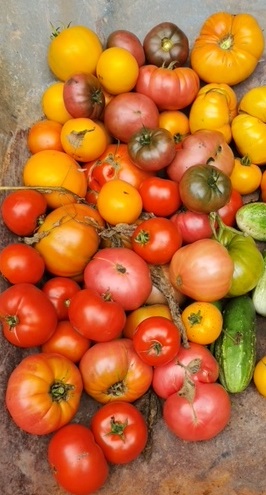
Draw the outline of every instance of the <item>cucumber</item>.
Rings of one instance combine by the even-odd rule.
[[[248,386],[253,376],[256,358],[256,311],[252,300],[250,296],[246,294],[231,299],[226,303],[223,312],[223,330],[214,345],[214,355],[220,367],[219,380],[226,390],[231,393],[239,393],[245,390]]]
[[[236,214],[236,223],[239,229],[244,233],[251,236],[254,240],[261,241],[266,241],[266,203],[262,202],[255,202],[246,204],[239,208]]]
[[[266,251],[263,251],[262,256],[263,254],[264,266],[264,270],[254,289],[252,293],[252,300],[257,314],[266,317]]]

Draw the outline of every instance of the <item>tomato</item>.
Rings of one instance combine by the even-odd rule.
[[[76,203],[59,207],[50,212],[36,234],[34,247],[40,252],[44,259],[47,271],[51,274],[56,276],[77,278],[82,277],[83,271],[88,262],[98,249],[100,242],[98,230],[104,226],[104,222],[96,210],[88,205]]]
[[[97,63],[96,72],[98,79],[106,91],[114,95],[128,92],[132,90],[135,86],[139,71],[139,66],[137,61],[133,54],[125,48],[115,46],[107,48],[101,54]]]
[[[4,247],[0,252],[0,272],[2,276],[12,284],[27,282],[28,283],[37,284],[43,277],[45,269],[45,264],[41,255],[32,247],[28,245],[20,243],[13,243]]]
[[[264,397],[266,397],[266,356],[264,356],[258,360],[255,366],[254,372],[253,375],[253,380],[256,388],[259,393]]]
[[[62,124],[58,122],[49,119],[45,119],[34,123],[29,130],[27,138],[27,144],[29,151],[33,154],[40,151],[49,149],[54,150],[63,151],[61,143],[60,135],[61,135]]]
[[[214,239],[201,239],[189,244],[181,247],[172,257],[169,268],[169,274],[171,282],[175,288],[189,297],[196,300],[211,302],[221,299],[227,294],[231,286],[234,269],[234,264],[226,248]]]
[[[76,365],[71,361],[62,355],[52,353],[48,354],[44,353],[39,353],[25,356],[12,372],[9,377],[6,390],[6,406],[12,418],[18,427],[27,432],[36,435],[45,435],[58,429],[72,420],[78,409],[83,386],[80,372]]]
[[[17,283],[4,290],[0,295],[0,319],[4,337],[12,344],[18,347],[24,348],[40,346],[49,339],[55,330],[57,323],[57,317],[56,312],[52,304],[45,294],[37,287],[33,284],[29,283]]]
[[[147,318],[154,316],[160,316],[171,320],[171,313],[169,308],[167,304],[153,304],[149,306],[142,306],[130,312],[127,316],[126,322],[124,327],[123,332],[124,337],[132,339],[138,325]]]
[[[261,193],[261,200],[265,202],[266,200],[266,175],[265,171],[263,171],[261,181],[260,187]]]
[[[133,402],[142,396],[150,387],[152,380],[153,368],[145,363],[138,355],[135,351],[131,339],[124,338],[105,342],[95,343],[82,357],[79,367],[83,380],[85,392],[99,402],[104,403],[121,400],[128,402]]]
[[[75,363],[79,362],[81,358],[90,346],[91,344],[90,340],[78,333],[72,325],[69,320],[60,320],[57,325],[56,329],[52,335],[41,347],[41,351],[45,353],[57,353],[67,358]]]
[[[146,60],[148,64],[153,64],[159,67],[169,65],[172,61],[178,67],[183,66],[187,60],[189,52],[189,43],[186,34],[175,24],[171,22],[162,22],[152,28],[146,35],[144,39],[143,44]]]
[[[266,139],[266,123],[256,117],[243,113],[241,113],[233,119],[231,127],[234,141],[239,154],[242,156],[248,155],[252,163],[262,167],[266,161],[265,147]]]
[[[102,44],[97,34],[92,30],[85,26],[73,26],[69,25],[62,30],[57,29],[52,38],[48,47],[47,60],[49,68],[58,79],[65,81],[74,74],[83,73],[95,73],[98,60],[103,50]]]
[[[232,187],[236,190],[242,195],[250,194],[254,192],[259,188],[262,178],[262,171],[260,167],[252,162],[248,156],[245,156],[241,158],[236,158],[233,170],[230,176]]]
[[[74,159],[80,162],[85,162],[97,159],[104,151],[107,145],[107,139],[106,134],[101,125],[99,125],[96,121],[89,118],[76,118],[70,119],[63,125],[61,133],[61,141],[64,151]],[[80,175],[82,175],[79,170]]]
[[[117,47],[121,47],[128,50],[136,59],[139,66],[144,65],[145,61],[145,54],[143,46],[140,40],[137,35],[130,31],[123,29],[112,31],[109,35],[106,42],[106,47],[108,48],[116,46]]]
[[[194,301],[185,307],[182,312],[181,317],[186,330],[187,336],[189,341],[198,343],[204,345],[208,345],[215,341],[219,336],[223,327],[223,319],[221,311],[212,303],[199,301]]]
[[[228,84],[218,84],[212,83],[206,85],[201,88],[191,106],[189,114],[189,122],[191,133],[193,133],[201,129],[219,130],[223,134],[227,143],[230,143],[232,139],[231,124],[232,120],[237,114],[237,108],[238,104],[237,100],[237,96],[233,89]]]
[[[137,226],[132,235],[132,249],[148,263],[158,265],[169,263],[173,255],[182,245],[182,238],[180,232],[171,220],[163,217],[154,217],[143,221]]]
[[[103,452],[99,445],[95,441],[94,436],[91,430],[82,424],[68,424],[55,433],[49,441],[48,448],[48,461],[53,475],[59,486],[68,492],[74,495],[88,495],[100,489],[107,480],[109,472],[109,468]]]
[[[174,157],[176,152],[174,140],[170,132],[162,128],[157,128],[153,129],[143,128],[132,135],[128,142],[128,150],[130,158],[142,169],[155,172],[164,168],[170,164]]]
[[[104,297],[94,290],[85,288],[75,294],[71,299],[68,311],[69,319],[73,326],[79,333],[87,338],[96,342],[105,342],[120,337],[126,321],[126,314],[121,304],[112,300],[108,295]]]
[[[168,318],[160,316],[150,316],[139,323],[133,335],[133,339],[132,339],[134,348],[137,353],[144,362],[154,367],[164,365],[173,359],[177,354],[180,348],[181,342],[181,333],[177,326]]]
[[[43,112],[47,119],[55,121],[62,125],[68,120],[72,118],[72,117],[67,110],[65,106],[63,95],[64,87],[64,82],[54,82],[44,90],[41,100],[41,104]]]
[[[216,167],[228,176],[230,176],[234,166],[234,155],[232,149],[226,142],[224,136],[220,131],[208,130],[202,130],[190,135],[183,140],[181,149],[177,149],[175,157],[166,170],[168,177],[173,180],[180,182],[182,176],[189,167],[200,164],[208,164]]]
[[[67,153],[55,150],[44,150],[36,153],[29,158],[26,162],[23,169],[23,181],[25,186],[36,187],[47,189],[45,196],[47,203],[50,208],[54,208],[71,203],[75,202],[74,194],[84,198],[87,188],[86,179],[80,171],[78,163],[70,156]],[[64,188],[68,191],[49,191],[49,187]]]
[[[150,271],[146,262],[136,253],[130,249],[126,248],[105,248],[98,251],[89,262],[85,268],[84,273],[84,283],[86,288],[95,289],[99,294],[111,297],[111,299],[120,303],[126,311],[134,310],[144,304],[151,291],[152,285]]]
[[[42,286],[42,290],[51,301],[57,313],[57,317],[59,321],[68,319],[68,310],[70,303],[71,298],[73,297],[75,293],[82,289],[76,281],[66,277],[54,276],[47,280]]]
[[[33,189],[20,189],[12,192],[5,197],[1,205],[1,214],[5,225],[10,231],[19,236],[29,236],[37,229],[44,219],[47,208],[47,201],[45,196],[41,193]]]
[[[152,213],[157,216],[167,217],[175,213],[181,205],[181,201],[179,191],[179,187],[177,183],[168,179],[160,177],[155,176],[153,177],[149,177],[143,180],[139,186],[138,190],[142,198],[143,210],[147,212]]]
[[[181,390],[184,384],[184,380],[188,377],[195,382],[210,383],[216,382],[219,375],[219,366],[217,361],[207,347],[203,345],[191,341],[188,348],[181,345],[178,355],[165,365],[154,368],[152,386],[156,394],[160,397],[164,399]]]
[[[163,409],[163,417],[169,429],[180,439],[187,441],[202,441],[211,439],[218,435],[227,425],[230,419],[231,413],[231,404],[229,395],[223,387],[217,383],[202,383],[198,382],[190,385],[189,389],[182,393],[174,393],[166,399]]]
[[[200,81],[196,72],[189,67],[176,67],[170,64],[168,67],[158,67],[155,65],[145,65],[140,67],[135,89],[138,93],[146,95],[152,99],[160,110],[179,110],[188,107],[194,100],[200,88]]]
[[[177,148],[179,148],[184,138],[190,134],[190,130],[189,119],[187,115],[184,112],[176,110],[166,110],[159,113],[159,127],[167,129],[172,135],[174,139]]]
[[[182,244],[189,244],[194,242],[197,240],[207,238],[211,238],[213,234],[210,223],[208,214],[191,211],[182,206],[181,209],[171,216],[170,219],[177,227],[181,234],[182,240]]]
[[[211,83],[225,83],[231,86],[239,83],[247,79],[254,71],[264,51],[264,34],[257,21],[251,14],[241,13],[235,15],[228,12],[218,12],[213,14],[205,20],[191,50],[191,65],[202,80]]]
[[[112,225],[115,225],[120,223],[133,224],[139,217],[142,211],[142,201],[141,196],[137,189],[127,182],[121,179],[113,179],[113,180],[106,182],[101,188],[98,194],[97,201],[97,208],[101,216],[104,220]]]
[[[66,80],[64,84],[63,95],[64,103],[67,110],[71,115],[72,117],[77,118],[83,117],[95,120],[100,118],[105,106],[105,98],[102,86],[95,75],[86,73],[81,74],[76,74]]]
[[[232,186],[230,178],[224,173],[216,167],[208,164],[190,166],[182,176],[179,185],[180,198],[183,204],[187,209],[200,213],[210,213],[211,211],[215,211],[224,206],[229,201],[231,194]]]
[[[103,154],[96,160],[84,164],[84,168],[87,179],[88,187],[98,192],[99,192],[104,183],[114,179],[121,179],[135,187],[138,188],[143,180],[152,176],[153,176],[153,172],[146,171],[139,168],[131,159],[129,155],[127,145],[124,143],[115,144],[108,144]]]
[[[238,210],[244,203],[242,195],[236,190],[233,188],[231,192],[231,195],[229,200],[222,208],[218,209],[218,212],[217,212],[225,224],[225,225],[232,226],[236,223],[235,222],[236,213]]]
[[[159,115],[159,111],[152,99],[145,95],[134,92],[127,92],[113,97],[112,99],[105,109],[104,116],[104,124],[112,136],[116,139],[121,142],[127,143],[132,134],[143,128],[154,128],[158,127]]]
[[[144,417],[134,405],[130,403],[122,401],[116,401],[104,405],[93,414],[91,421],[91,428],[97,443],[102,449],[107,460],[113,464],[126,464],[137,458],[142,452],[147,444],[148,436],[148,429]]]

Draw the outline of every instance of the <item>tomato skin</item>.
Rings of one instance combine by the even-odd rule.
[[[158,67],[168,65],[172,62],[175,62],[175,67],[179,67],[184,65],[188,57],[189,51],[189,43],[186,35],[176,24],[169,22],[162,22],[155,26],[146,34],[143,42],[143,46],[147,63],[156,65]]]
[[[45,293],[52,303],[57,313],[57,317],[59,321],[68,319],[68,309],[71,299],[75,293],[82,289],[76,281],[66,277],[53,276],[42,285],[42,291]]]
[[[43,277],[45,270],[45,263],[41,255],[32,247],[28,245],[19,243],[12,243],[3,248],[0,253],[0,272],[2,276],[12,284],[21,283],[28,283],[37,284]]]
[[[154,172],[161,170],[169,165],[174,158],[176,150],[174,140],[171,134],[168,130],[161,128],[150,129],[146,128],[142,128],[131,136],[128,142],[128,151],[130,156],[134,163],[142,169]]]
[[[35,190],[19,190],[11,192],[8,196],[5,197],[1,205],[1,214],[5,224],[10,231],[20,236],[28,236],[32,234],[42,221],[47,211],[47,200],[43,194]]]
[[[223,327],[223,319],[221,311],[213,304],[211,303],[199,301],[194,301],[186,306],[183,310],[181,317],[185,327],[188,340],[191,342],[195,342],[204,345],[208,345],[214,342],[219,336]]]
[[[114,46],[105,49],[100,56],[97,63],[96,72],[98,79],[106,91],[114,95],[128,92],[132,90],[135,86],[139,71],[139,66],[137,61],[133,54],[123,47]]]
[[[136,59],[139,66],[144,65],[145,61],[145,54],[143,46],[141,42],[137,36],[132,32],[122,29],[112,31],[109,35],[106,42],[106,47],[109,48],[113,46],[121,47],[127,49]]]
[[[181,335],[180,331],[174,323],[167,318],[158,316],[152,316],[143,320],[137,327],[133,335],[133,345],[136,352],[144,362],[154,367],[164,365],[173,359],[177,354],[180,348],[181,340]]]
[[[90,118],[82,117],[69,119],[63,126],[61,133],[61,141],[64,151],[71,157],[79,162],[85,162],[97,159],[104,151],[107,145],[107,138],[106,133],[98,123]]]
[[[63,125],[58,122],[48,119],[44,119],[33,124],[29,130],[27,138],[27,144],[29,151],[33,154],[40,151],[48,149],[63,151],[63,149],[60,138],[62,126]]]
[[[181,205],[181,202],[178,184],[175,181],[155,176],[153,177],[149,177],[143,180],[139,186],[138,190],[142,198],[143,208],[146,212],[152,213],[157,216],[162,217],[167,217],[174,214],[178,209]]]
[[[148,389],[152,383],[153,368],[142,361],[135,351],[131,339],[123,338],[106,342],[95,343],[83,356],[80,362],[79,367],[82,376],[85,392],[100,403],[104,404],[108,402],[116,401],[120,400],[128,402],[133,402],[142,396]]]
[[[91,344],[90,340],[84,337],[78,332],[74,328],[68,319],[59,321],[55,330],[50,339],[43,344],[41,348],[42,352],[47,353],[58,353],[64,356],[75,363],[78,363],[83,355],[87,350]]]
[[[231,404],[229,395],[223,387],[217,383],[209,383],[207,384],[199,382],[193,385],[194,391],[192,400],[187,396],[183,396],[175,393],[168,397],[164,403],[163,412],[164,419],[169,429],[179,438],[186,441],[199,441],[208,440],[218,435],[226,426],[230,420],[231,412]]]
[[[21,348],[34,347],[41,345],[50,338],[55,330],[57,323],[57,317],[56,312],[52,304],[45,294],[37,287],[33,284],[27,283],[18,283],[9,287],[0,294],[0,319],[4,336],[11,344]]]
[[[158,265],[163,265],[169,263],[173,255],[182,245],[182,238],[178,229],[171,220],[163,217],[154,217],[143,221],[137,226],[132,235],[132,249],[148,263]]]
[[[95,441],[92,430],[81,424],[68,424],[55,433],[49,441],[48,450],[48,461],[53,475],[59,486],[68,492],[74,495],[88,495],[100,489],[104,484],[108,478],[109,470],[108,464],[101,448]]]
[[[235,221],[236,213],[240,207],[244,204],[244,201],[242,196],[238,191],[233,188],[232,187],[231,195],[229,200],[223,207],[218,210],[218,213],[225,225],[229,226],[233,226],[235,225]]]
[[[139,456],[146,446],[148,438],[148,429],[144,418],[137,408],[133,404],[122,401],[117,401],[103,405],[92,417],[90,426],[94,435],[97,444],[101,447],[108,462],[115,464],[126,464],[131,462]]]
[[[7,383],[6,396],[6,405],[9,412],[16,425],[25,431],[32,434],[39,435],[45,435],[54,431],[71,421],[78,409],[83,386],[80,373],[76,365],[71,361],[62,355],[52,353],[48,354],[44,353],[39,353],[26,356],[17,366],[12,372]]]
[[[115,225],[120,223],[133,224],[137,221],[142,211],[142,201],[141,196],[137,189],[129,183],[121,179],[113,179],[113,180],[105,182],[98,193],[96,205],[100,215],[106,222],[112,225]]]
[[[177,227],[181,233],[182,241],[183,245],[192,243],[197,240],[207,238],[211,238],[213,234],[210,223],[208,214],[191,211],[183,207],[169,218]]]
[[[103,297],[96,291],[91,289],[80,289],[71,299],[68,311],[69,319],[75,329],[82,335],[95,342],[104,342],[115,339],[121,336],[126,320],[126,314],[121,304]]]

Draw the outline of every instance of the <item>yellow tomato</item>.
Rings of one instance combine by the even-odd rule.
[[[266,163],[266,124],[260,119],[252,115],[245,113],[241,113],[233,119],[231,126],[233,140],[240,155],[243,156],[248,155],[252,163],[262,166]]]
[[[63,81],[65,81],[72,76],[79,73],[95,73],[97,63],[100,55],[103,49],[102,44],[97,34],[90,29],[84,26],[69,26],[60,32],[56,32],[48,48],[48,65],[50,69],[57,78]]]
[[[134,56],[126,49],[119,47],[111,47],[103,51],[98,60],[96,71],[97,76],[103,87],[110,94],[114,95],[131,91],[135,87],[139,72],[139,66]]]
[[[168,110],[162,111],[159,115],[159,127],[166,129],[171,133],[174,138],[177,148],[181,146],[183,140],[186,136],[190,134],[190,130],[189,119],[186,114],[180,111],[175,111]]]
[[[120,223],[134,224],[142,212],[142,199],[140,194],[135,187],[121,179],[114,179],[103,184],[98,195],[97,202],[97,207],[100,214],[104,220],[112,225]]]
[[[244,112],[255,117],[256,117],[265,123],[266,121],[266,85],[263,86],[255,87],[246,92],[241,99],[239,103],[239,112],[243,113]]]
[[[43,112],[47,119],[55,121],[64,124],[68,120],[72,118],[66,109],[64,102],[63,96],[63,92],[64,82],[56,82],[49,86],[44,92],[42,96],[41,103],[42,108]]]
[[[257,363],[254,370],[253,379],[255,385],[257,390],[262,396],[266,397],[266,356],[263,356]]]
[[[204,345],[210,344],[218,338],[222,330],[223,324],[223,320],[222,313],[215,304],[208,302],[195,301],[184,308],[181,317],[186,330],[187,336],[189,341]]]
[[[236,94],[232,88],[226,84],[217,84],[211,83],[204,86],[200,89],[196,98],[192,104],[189,115],[189,124],[192,133],[202,129],[216,130],[222,132],[228,144],[232,140],[231,123],[233,119],[237,114],[237,98]]]
[[[26,186],[37,187],[47,187],[48,191],[50,187],[62,187],[83,198],[87,190],[87,182],[84,173],[81,172],[78,163],[71,157],[63,151],[51,150],[42,150],[32,155],[26,162],[23,169],[23,181]],[[65,192],[52,192],[45,195],[49,207],[53,209],[63,205],[73,203],[75,200],[72,194],[68,194]]]
[[[124,337],[129,338],[133,338],[133,335],[138,325],[147,318],[154,316],[160,316],[170,319],[168,320],[172,320],[170,310],[168,306],[163,304],[154,304],[149,306],[143,306],[129,313],[127,316],[126,323],[123,332]]]
[[[107,134],[102,125],[88,118],[71,118],[63,125],[61,133],[61,141],[64,151],[77,161],[84,162],[95,160],[104,152],[107,145]]]
[[[244,156],[243,158],[236,158],[234,163],[234,167],[230,177],[233,189],[237,190],[241,195],[250,194],[258,189],[261,183],[262,177],[262,173],[261,168],[257,165],[252,163],[248,156]]]

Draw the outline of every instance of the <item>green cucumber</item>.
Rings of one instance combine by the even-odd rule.
[[[266,317],[266,251],[262,252],[264,263],[264,270],[254,289],[252,294],[252,298],[256,313],[259,315]]]
[[[262,202],[255,202],[246,204],[239,208],[236,214],[236,223],[239,229],[244,233],[251,236],[254,240],[261,241],[266,241],[266,203]]]
[[[231,393],[239,393],[245,390],[248,386],[253,376],[256,358],[256,311],[252,300],[250,296],[246,294],[231,299],[226,303],[223,312],[223,330],[214,345],[214,355],[220,367],[219,380],[226,390]]]

